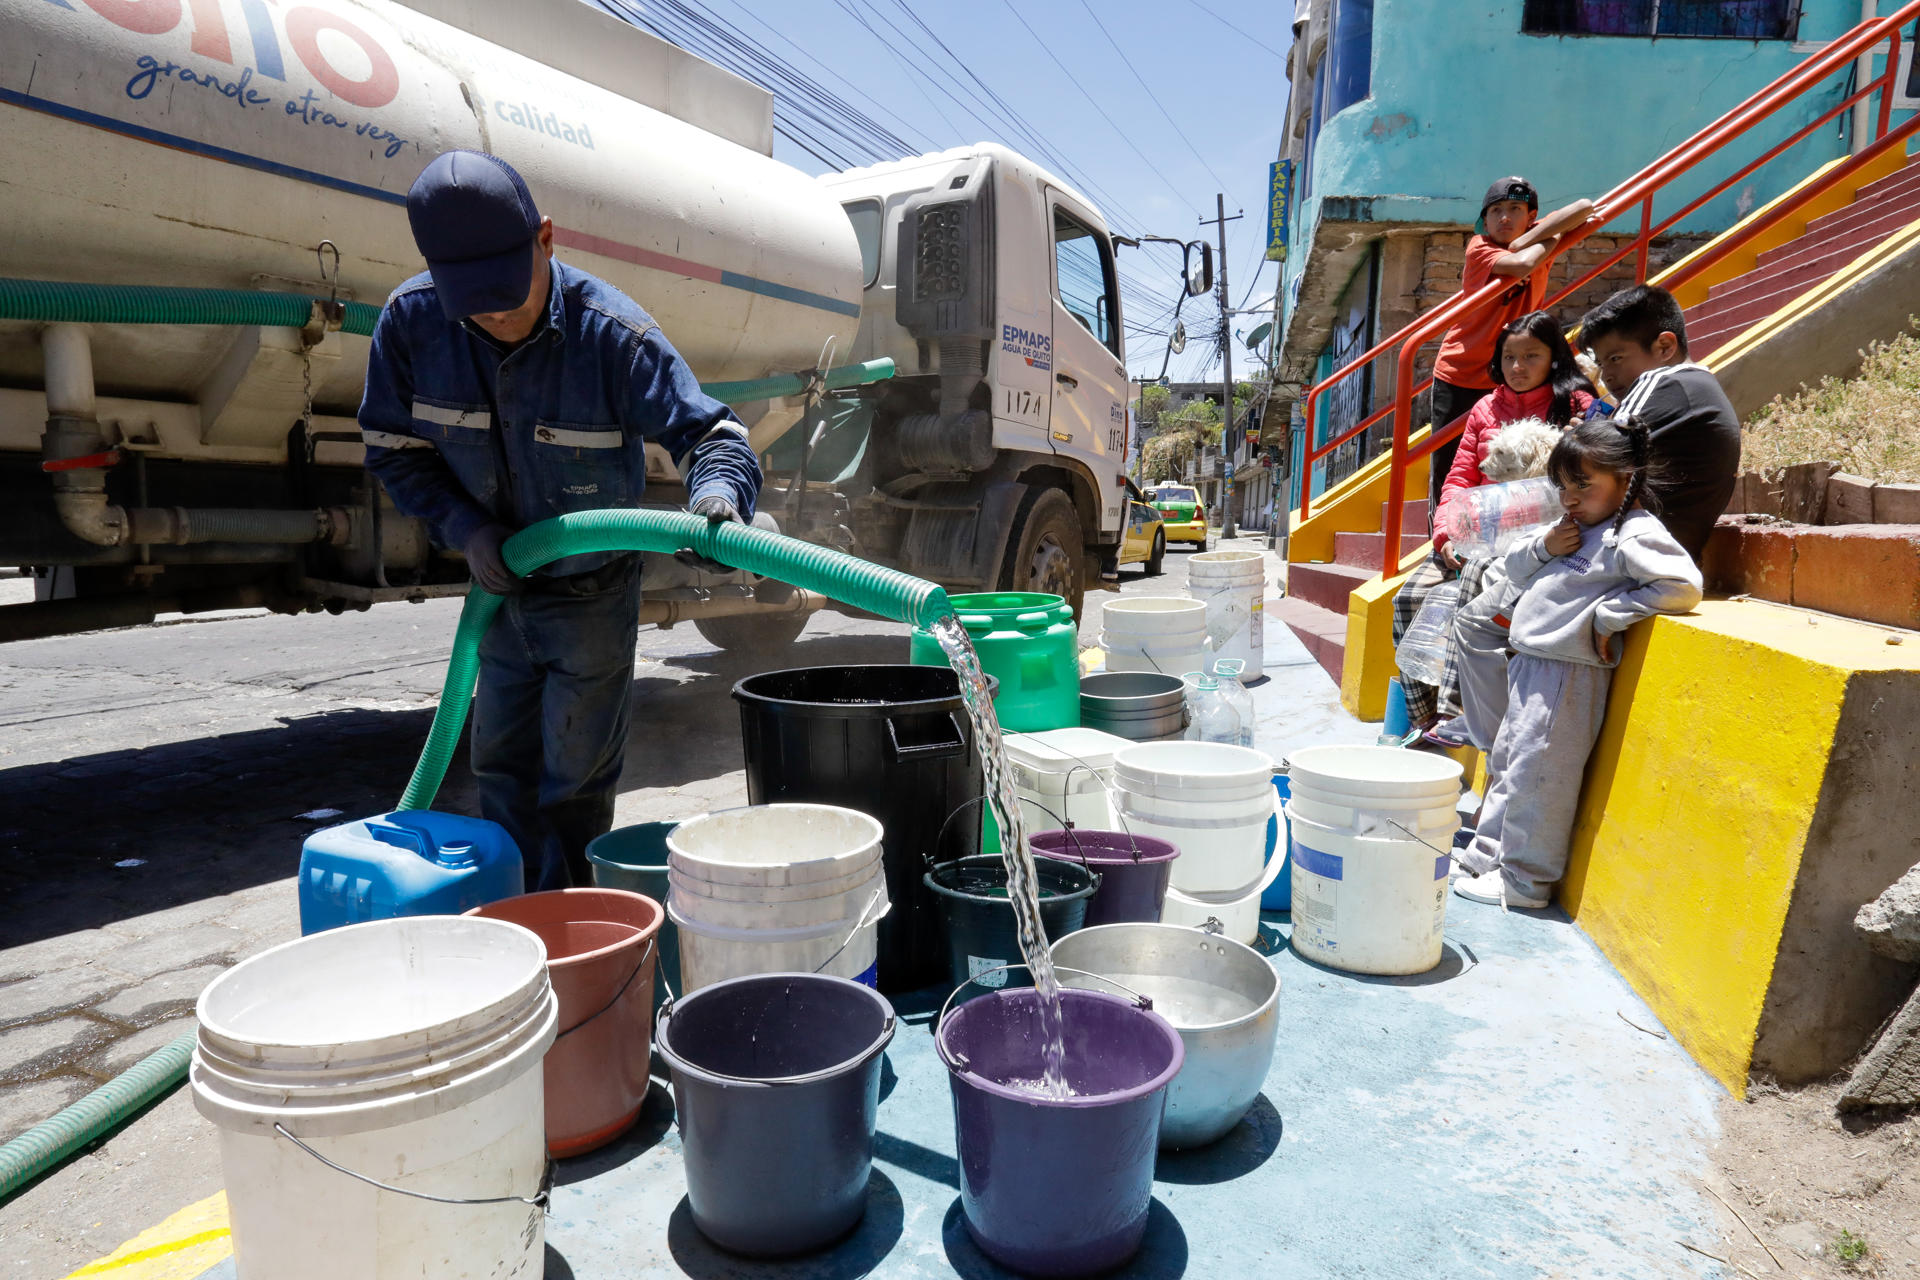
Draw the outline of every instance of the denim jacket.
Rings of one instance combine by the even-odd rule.
[[[613,286],[555,260],[546,316],[528,339],[508,353],[470,323],[447,321],[428,273],[407,280],[388,300],[375,330],[359,420],[369,468],[383,481],[400,512],[424,519],[442,544],[459,549],[480,526],[496,522],[517,530],[560,513],[639,505],[645,483],[644,441],[660,442],[684,475],[691,504],[711,494],[725,496],[750,520],[762,477],[745,429],[726,406],[708,396],[649,315]],[[616,553],[594,553],[560,559],[541,572],[561,577],[601,567]]]

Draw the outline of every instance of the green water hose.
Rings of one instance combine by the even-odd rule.
[[[952,611],[946,592],[936,584],[826,548],[733,522],[715,523],[685,512],[625,509],[563,515],[526,528],[506,541],[502,552],[508,568],[520,576],[564,556],[603,551],[675,552],[687,548],[712,560],[812,591],[875,614],[926,628]],[[503,599],[475,586],[469,590],[455,636],[443,689],[426,744],[398,808],[415,810],[432,806],[461,733],[478,674],[480,641]]]
[[[188,1032],[64,1110],[0,1147],[0,1202],[9,1196],[175,1087],[186,1074],[197,1036]]]
[[[0,320],[21,320],[48,323],[143,324],[288,327],[301,328],[308,324],[316,298],[298,294],[265,291],[95,284],[0,278]],[[801,394],[809,384],[805,375],[789,373],[759,379],[703,384],[703,390],[725,404],[738,405]],[[885,359],[831,368],[822,375],[826,390],[839,390],[880,380],[893,375],[893,361]],[[365,303],[346,302],[341,327],[344,332],[371,336],[382,308]]]

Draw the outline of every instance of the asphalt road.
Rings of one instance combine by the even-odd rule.
[[[352,818],[387,810],[396,802],[427,732],[460,602],[437,601],[333,618],[240,613],[0,646],[0,1142],[19,1134],[188,1029],[196,993],[228,964],[299,935],[293,878],[306,834],[341,819],[305,816],[327,808]],[[730,655],[708,645],[691,625],[640,633],[635,712],[616,822],[679,818],[746,800],[738,717],[728,692],[738,678],[779,667],[905,661],[906,628],[822,612],[788,651]],[[180,1090],[106,1142],[0,1207],[0,1270],[23,1277],[60,1277],[221,1184],[214,1134]],[[1182,594],[1188,551],[1171,550],[1161,577],[1123,569],[1122,594]],[[474,789],[463,752],[450,771],[440,804],[471,813]],[[1089,593],[1082,642],[1095,641],[1102,593]]]

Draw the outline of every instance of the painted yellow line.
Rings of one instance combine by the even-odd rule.
[[[114,1280],[192,1280],[233,1253],[226,1197],[223,1191],[185,1208],[119,1246],[112,1254],[71,1272],[66,1280],[106,1275]]]

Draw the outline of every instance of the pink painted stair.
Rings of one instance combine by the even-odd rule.
[[[1804,235],[1758,255],[1755,268],[1742,275],[1711,287],[1706,300],[1685,311],[1690,358],[1699,359],[1831,278],[1855,259],[1920,217],[1920,160],[1910,160],[1902,169],[1862,188],[1849,206],[1811,221]]]
[[[1377,528],[1373,531],[1336,533],[1334,562],[1291,563],[1288,567],[1288,595],[1273,608],[1273,615],[1286,624],[1337,684],[1343,673],[1349,598],[1352,592],[1379,575],[1386,534]],[[1426,541],[1428,501],[1423,499],[1406,502],[1403,516],[1402,555],[1413,552]],[[1384,525],[1386,504],[1382,503],[1379,523]]]

